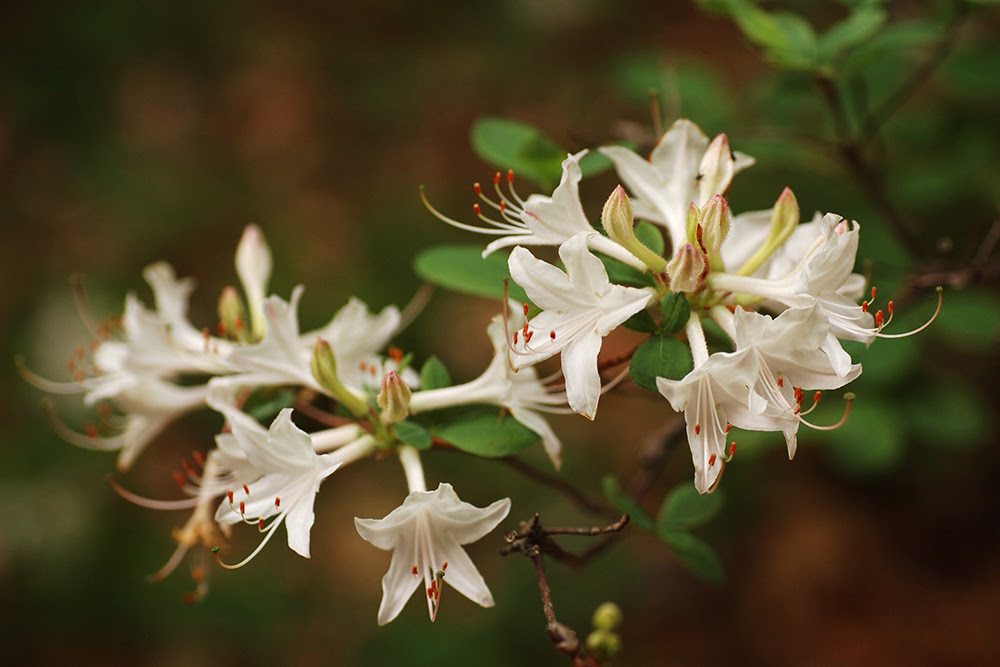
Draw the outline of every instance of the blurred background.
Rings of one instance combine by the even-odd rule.
[[[928,332],[855,350],[866,367],[848,426],[820,437],[806,433],[792,465],[777,434],[746,439],[723,484],[727,505],[698,535],[718,551],[726,574],[721,587],[694,577],[661,540],[635,527],[581,571],[549,563],[558,618],[585,635],[595,606],[612,599],[624,609],[622,664],[986,664],[1000,659],[1000,488],[995,479],[999,315],[995,243],[1000,179],[1000,16],[990,2],[767,2],[766,10],[793,10],[806,18],[762,20],[736,2],[558,1],[322,3],[140,2],[98,0],[87,3],[9,3],[0,10],[0,272],[0,352],[9,362],[0,377],[0,416],[8,427],[0,453],[0,660],[5,664],[237,665],[242,664],[567,664],[548,641],[532,564],[519,555],[498,557],[501,531],[469,548],[497,599],[487,611],[450,592],[434,625],[415,601],[388,627],[375,626],[381,579],[390,558],[356,536],[352,517],[384,517],[406,494],[396,463],[369,460],[336,474],[319,494],[310,561],[275,543],[237,573],[210,567],[209,594],[194,606],[183,601],[194,586],[186,563],[161,584],[145,582],[173,552],[171,533],[187,516],[132,507],[105,484],[115,456],[79,450],[57,438],[38,407],[43,394],[17,376],[12,361],[19,354],[39,373],[62,381],[75,346],[90,342],[73,308],[68,276],[83,273],[99,317],[118,315],[129,290],[151,301],[140,270],[160,258],[198,280],[190,319],[211,326],[220,289],[236,281],[232,252],[245,224],[259,223],[276,255],[272,291],[284,296],[304,283],[303,328],[317,327],[354,294],[375,308],[407,302],[420,285],[411,268],[414,252],[437,243],[477,241],[434,220],[418,200],[422,183],[440,209],[463,218],[473,202],[471,184],[494,173],[471,147],[469,129],[481,116],[507,117],[533,126],[565,151],[626,139],[646,151],[654,141],[648,91],[656,88],[666,122],[684,115],[758,159],[735,183],[730,200],[736,212],[769,207],[787,184],[804,211],[833,211],[863,224],[858,270],[871,274],[882,300],[896,296],[900,333],[933,312],[934,284],[946,284],[943,314]],[[565,444],[563,476],[598,500],[605,473],[628,484],[645,441],[678,418],[661,399],[632,386],[605,398],[596,424],[572,416],[554,419]],[[508,494],[515,502],[503,530],[539,511],[549,526],[605,523],[500,463],[445,451],[425,455],[429,486],[451,480],[463,500],[482,506]],[[484,328],[497,304],[440,292],[399,342],[419,360],[436,353],[459,381],[477,376],[491,354]],[[221,421],[201,412],[174,424],[120,482],[150,497],[175,497],[171,472],[193,449],[206,450]],[[653,514],[666,491],[691,477],[691,463],[682,446],[641,502]],[[594,216],[616,182],[609,171],[583,183],[584,202]],[[814,60],[803,20],[821,37],[851,18]],[[76,425],[93,418],[71,398],[57,402],[60,414]],[[256,533],[237,534],[234,553],[250,552]],[[631,345],[627,336],[608,342],[609,354]],[[524,457],[545,470],[540,446]],[[565,547],[584,549],[587,538],[564,538]]]

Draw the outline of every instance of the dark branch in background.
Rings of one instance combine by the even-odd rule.
[[[644,442],[638,456],[637,466],[638,470],[627,490],[629,497],[636,501],[640,501],[648,492],[670,457],[679,445],[686,441],[685,421],[681,419],[676,419],[671,421],[658,432]]]
[[[499,552],[504,556],[516,551],[521,553],[532,560],[538,580],[547,627],[547,634],[558,650],[570,657],[575,667],[599,667],[600,663],[594,656],[588,654],[583,644],[574,630],[558,621],[555,611],[544,563],[546,555],[575,566],[583,565],[588,556],[577,556],[566,551],[551,539],[551,535],[593,536],[615,534],[622,530],[629,522],[629,515],[624,515],[616,522],[608,526],[598,527],[544,529],[537,512],[530,520],[521,522],[520,531],[508,531],[503,538],[508,544]]]
[[[539,470],[520,459],[514,456],[505,456],[498,460],[530,479],[549,487],[563,495],[581,510],[590,514],[612,514],[616,511],[602,502],[591,500],[581,491],[569,483],[555,475]]]

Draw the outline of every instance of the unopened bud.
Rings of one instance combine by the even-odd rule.
[[[242,300],[234,287],[228,286],[222,290],[218,304],[218,315],[221,327],[225,333],[233,336],[242,343],[249,343],[249,333],[247,329],[247,323],[246,314]]]
[[[595,610],[592,621],[594,628],[598,630],[612,631],[619,627],[623,619],[623,615],[619,606],[612,602],[604,602]]]
[[[357,417],[364,416],[368,411],[367,406],[364,401],[343,385],[338,376],[336,358],[330,345],[325,339],[319,338],[316,342],[311,360],[311,372],[318,383],[334,398],[340,402]]]
[[[715,194],[706,204],[702,212],[702,219],[701,223],[703,228],[702,245],[707,253],[713,270],[724,270],[721,255],[721,247],[727,236],[731,225],[731,213],[725,198],[719,194]]]
[[[388,424],[392,424],[405,420],[409,415],[409,404],[411,397],[411,390],[396,371],[389,371],[383,378],[380,390],[375,401],[380,408],[383,421]]]
[[[698,235],[698,227],[701,223],[701,212],[697,205],[692,202],[689,206],[687,215],[686,230],[688,241],[695,244],[699,244]]]
[[[791,190],[786,187],[779,197],[774,207],[768,241],[776,248],[784,243],[793,232],[800,220],[800,210],[795,196]]]
[[[735,171],[735,159],[725,134],[720,134],[712,141],[703,157],[699,167],[699,201],[704,204],[714,195],[723,193],[728,189]]]
[[[259,227],[251,224],[247,226],[237,247],[235,261],[237,273],[244,287],[248,300],[253,338],[258,341],[264,336],[266,325],[263,310],[263,304],[272,268],[272,259],[271,252]]]
[[[620,637],[616,633],[603,630],[596,630],[589,634],[586,641],[586,645],[589,650],[603,659],[611,658],[618,654],[621,650],[622,646]]]
[[[670,291],[690,293],[694,291],[699,287],[706,265],[704,256],[700,249],[691,243],[686,243],[680,248],[675,256],[666,266],[666,272],[670,279]]]
[[[648,266],[654,273],[662,273],[666,264],[665,259],[643,244],[635,235],[633,210],[630,200],[621,185],[615,188],[602,209],[602,224],[610,239],[619,244]]]

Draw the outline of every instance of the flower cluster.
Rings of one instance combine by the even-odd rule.
[[[471,226],[430,210],[445,222],[473,232],[502,236],[488,245],[483,256],[510,245],[509,272],[539,311],[507,340],[510,369],[521,370],[559,354],[570,409],[593,420],[603,389],[599,356],[603,338],[642,310],[659,319],[654,335],[676,335],[686,343],[690,356],[672,365],[687,370],[672,376],[654,367],[656,388],[686,420],[696,488],[703,493],[713,489],[736,447],[726,437],[731,427],[783,433],[792,457],[799,425],[813,426],[802,407],[808,392],[841,388],[862,373],[840,342],[845,339],[871,344],[891,318],[893,311],[870,313],[871,301],[862,301],[866,279],[853,272],[861,226],[830,213],[801,224],[797,200],[787,188],[771,209],[732,215],[726,196],[735,175],[755,162],[751,157],[732,151],[724,133],[710,141],[695,124],[682,118],[665,133],[647,159],[626,148],[611,145],[598,150],[612,161],[622,182],[606,202],[601,217],[604,235],[588,222],[579,198],[580,162],[587,151],[568,156],[562,165],[562,180],[551,196],[533,195],[523,201],[511,187],[506,195],[495,180],[499,205],[476,192],[499,212],[500,220],[487,218],[476,204],[475,213],[487,226]],[[644,272],[642,287],[610,281],[608,267],[617,263]],[[658,226],[662,254],[637,237],[636,217]],[[563,269],[539,259],[523,246],[556,245]],[[705,333],[706,320],[718,326],[726,340],[712,350]],[[666,319],[678,311],[686,314],[673,331]]]

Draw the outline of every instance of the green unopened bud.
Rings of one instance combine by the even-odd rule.
[[[220,334],[231,336],[243,343],[249,342],[250,336],[247,327],[246,314],[242,300],[234,287],[228,286],[222,290],[218,304],[218,315],[220,323]]]
[[[738,275],[748,276],[755,272],[766,259],[789,238],[799,224],[800,216],[800,210],[796,198],[790,189],[786,187],[779,197],[773,209],[771,223],[768,236],[764,243],[755,253],[738,271]]]
[[[325,339],[319,338],[316,343],[311,361],[311,371],[317,382],[348,409],[354,416],[361,417],[367,414],[368,410],[366,403],[343,385],[338,376],[336,358],[330,345]]]
[[[383,378],[380,390],[376,398],[376,402],[380,409],[383,421],[388,424],[392,424],[405,420],[409,415],[409,404],[411,397],[411,390],[396,371],[389,371]]]
[[[620,184],[612,193],[605,204],[602,213],[602,225],[611,239],[623,247],[640,260],[655,273],[662,273],[666,264],[665,259],[643,244],[635,235],[633,210],[630,200]]]
[[[623,615],[619,606],[612,602],[604,602],[595,610],[592,621],[594,628],[598,630],[612,631],[618,628],[623,620]]]
[[[688,210],[686,228],[687,237],[688,241],[695,244],[699,244],[698,233],[698,228],[701,223],[701,212],[697,205],[692,202],[689,206]]]
[[[596,630],[588,635],[586,642],[587,649],[602,658],[611,658],[618,654],[621,650],[622,646],[620,637],[616,633],[602,630]]]
[[[699,167],[699,201],[706,202],[714,195],[723,193],[728,189],[735,171],[735,159],[725,134],[719,134],[711,143],[705,153]]]
[[[701,250],[692,243],[686,243],[680,248],[675,256],[666,266],[666,272],[670,280],[670,291],[692,293],[699,287],[706,268],[705,258]]]
[[[701,223],[703,228],[702,244],[708,255],[712,270],[720,271],[724,270],[721,254],[721,247],[727,236],[731,225],[731,213],[725,198],[719,194],[715,194],[706,204],[702,212],[702,219]]]

